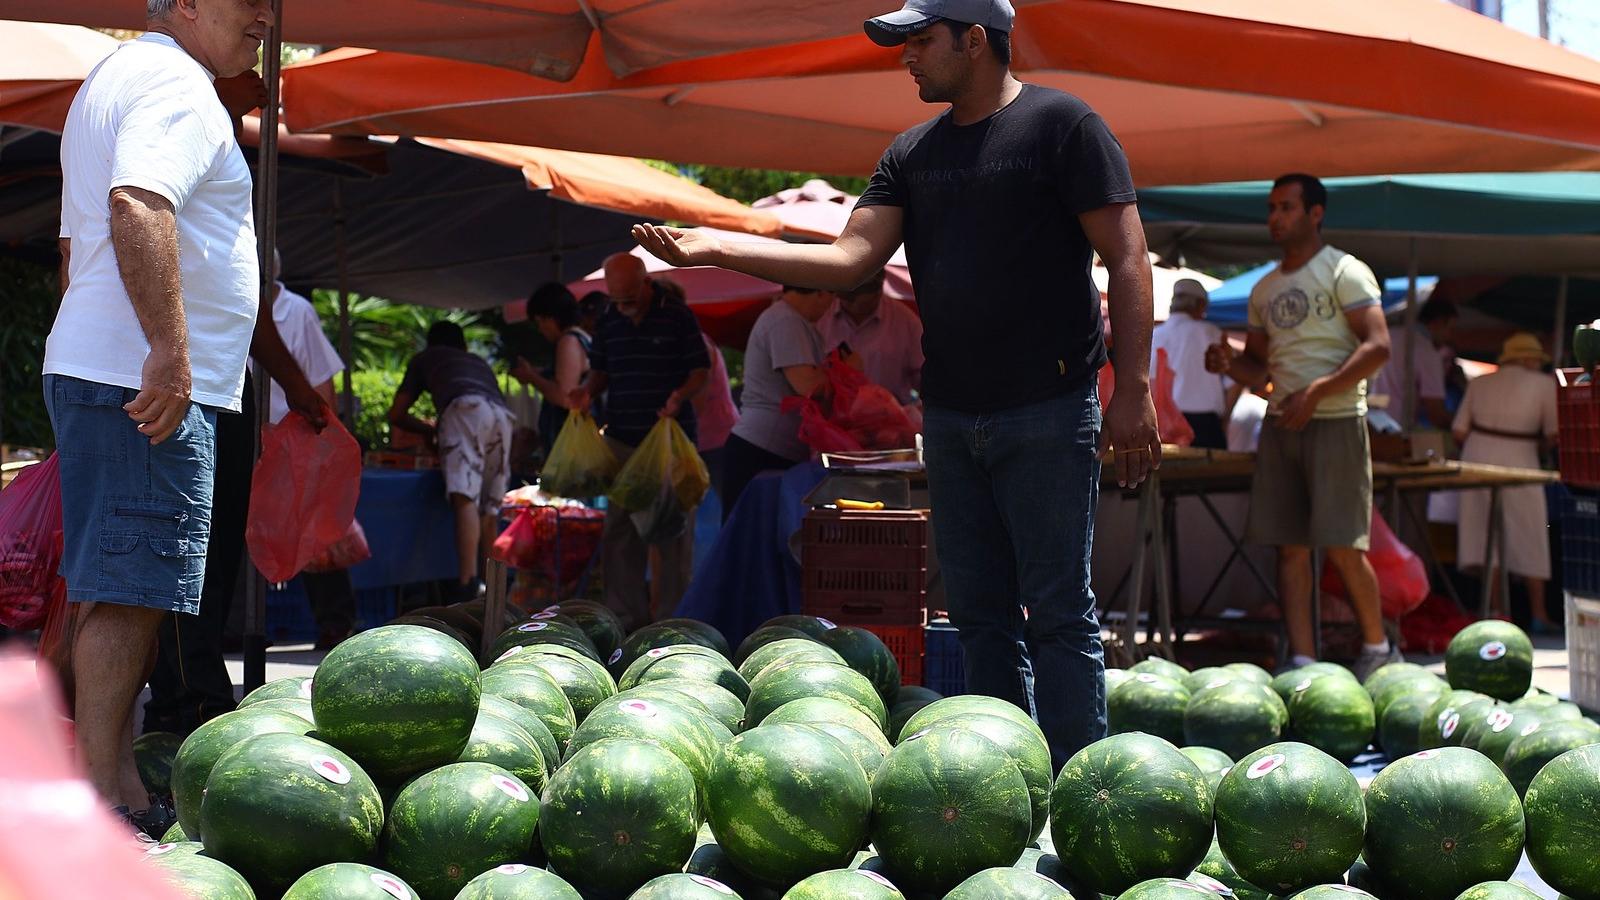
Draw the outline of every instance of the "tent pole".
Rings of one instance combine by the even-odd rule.
[[[1570,277],[1564,274],[1560,277],[1557,296],[1554,321],[1554,330],[1551,357],[1556,367],[1561,367],[1564,363],[1566,345],[1567,323],[1566,324]]]
[[[339,352],[344,363],[342,376],[343,390],[340,399],[340,414],[349,427],[354,427],[354,403],[352,379],[353,364],[352,357],[352,334],[347,287],[347,229],[342,197],[342,178],[335,176],[334,183],[335,234],[337,261],[337,286],[336,305],[339,321]]]
[[[266,274],[272,272],[277,212],[277,166],[283,0],[273,0],[274,22],[263,45],[262,73],[268,99],[262,110],[256,193],[258,259],[261,270],[261,308],[265,309],[271,301],[276,282]],[[244,648],[243,687],[248,691],[265,683],[266,645],[265,626],[266,582],[253,563],[247,570],[245,597],[243,644]],[[253,457],[259,458],[262,428],[270,414],[268,379],[264,375],[255,380],[256,415]]]
[[[1403,416],[1402,423],[1406,432],[1411,432],[1416,426],[1417,393],[1415,379],[1416,361],[1412,352],[1412,335],[1419,320],[1418,283],[1419,263],[1416,237],[1411,237],[1409,241],[1408,290],[1405,314],[1405,331],[1399,344],[1404,353],[1403,374],[1404,381],[1403,396]]]

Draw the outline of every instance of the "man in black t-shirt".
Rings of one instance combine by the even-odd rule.
[[[911,0],[905,8],[868,21],[864,29],[878,44],[897,47],[925,102],[950,104],[949,111],[900,135],[888,149],[841,236],[831,245],[725,244],[712,237],[654,225],[636,226],[633,234],[650,252],[676,265],[716,265],[786,284],[850,290],[880,268],[903,240],[924,322],[924,444],[940,561],[967,665],[967,689],[1012,701],[1035,715],[1050,742],[1054,766],[1105,733],[1103,657],[1088,571],[1102,449],[1112,448],[1119,484],[1137,486],[1159,462],[1160,448],[1148,383],[1152,306],[1150,269],[1125,154],[1098,115],[1075,96],[1017,81],[1008,71],[1013,11],[1007,0]],[[1089,275],[1094,252],[1108,264],[1117,389],[1101,421],[1095,374],[1106,359],[1098,293]]]

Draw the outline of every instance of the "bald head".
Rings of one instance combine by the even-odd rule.
[[[644,261],[640,258],[627,253],[618,253],[607,258],[604,263],[604,272],[607,290],[619,313],[636,322],[642,319],[648,311],[653,294]]]

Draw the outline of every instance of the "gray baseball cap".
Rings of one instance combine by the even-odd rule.
[[[902,9],[867,20],[864,24],[865,32],[874,43],[887,47],[899,46],[905,42],[907,35],[916,32],[941,19],[964,23],[981,25],[987,30],[1009,33],[1012,29],[1015,13],[1010,0],[908,0]]]

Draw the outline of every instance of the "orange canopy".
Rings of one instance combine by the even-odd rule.
[[[1266,177],[1293,168],[1327,175],[1444,171],[1600,169],[1600,63],[1437,0],[1043,0],[1020,7],[1014,69],[1026,80],[1064,89],[1083,97],[1105,116],[1127,149],[1141,184],[1192,183]],[[893,135],[937,112],[919,101],[893,50],[876,47],[860,34],[858,18],[843,38],[806,42],[811,30],[797,26],[787,45],[671,63],[619,78],[592,53],[572,81],[560,84],[503,69],[381,52],[338,50],[284,71],[288,122],[294,130],[445,135],[701,162],[844,173],[868,173]],[[766,17],[759,11],[741,14],[740,22],[756,28]]]
[[[116,39],[97,31],[73,25],[43,24],[31,22],[0,21],[0,96],[0,124],[59,131],[78,86],[86,75],[119,44]]]

